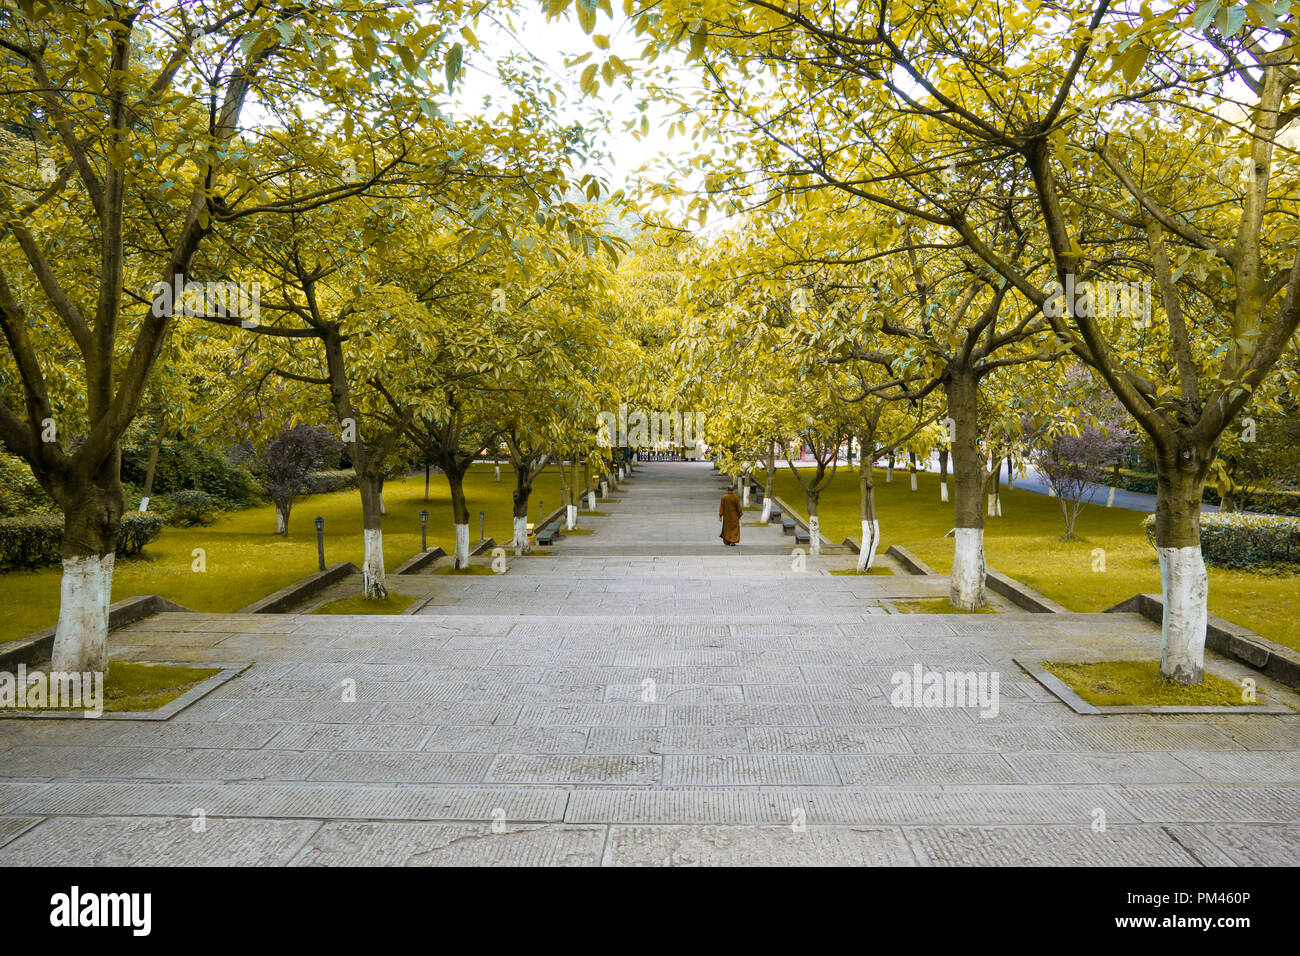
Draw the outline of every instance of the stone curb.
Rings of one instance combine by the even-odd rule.
[[[809,527],[807,520],[801,517],[795,510],[791,508],[779,497],[773,495],[772,502],[773,506],[781,509],[783,514],[788,515],[794,520],[795,524],[807,531]],[[834,544],[823,534],[819,533],[819,537],[824,547],[834,547]]]
[[[986,587],[1009,600],[1022,609],[1035,613],[1070,613],[1068,609],[1026,585],[990,567],[986,567]]]
[[[110,631],[129,625],[152,615],[163,612],[191,612],[189,609],[156,595],[137,595],[110,605],[108,627]],[[12,668],[20,664],[31,664],[36,661],[50,656],[56,631],[54,626],[21,638],[0,644],[0,668]]]
[[[438,546],[421,553],[417,553],[397,567],[392,573],[396,575],[414,574],[422,571],[434,563],[439,558],[447,555],[442,547]]]
[[[885,554],[900,562],[909,573],[920,575],[937,575],[935,571],[905,548],[897,545],[892,545],[886,550]]]
[[[470,557],[479,556],[495,547],[496,545],[494,538],[489,537],[482,540],[470,549]]]
[[[1241,662],[1288,686],[1300,688],[1300,653],[1266,638],[1248,629],[1212,615],[1207,615],[1206,648]],[[1137,612],[1158,624],[1163,620],[1163,598],[1161,594],[1141,593],[1103,612]]]
[[[323,571],[318,571],[235,612],[239,614],[264,613],[284,613],[346,577],[353,574],[361,574],[360,569],[350,562],[342,562],[328,567]]]

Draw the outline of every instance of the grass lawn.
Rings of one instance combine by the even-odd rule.
[[[988,604],[974,612],[954,607],[948,599],[934,599],[904,602],[893,601],[894,606],[908,614],[957,614],[980,613],[1000,613],[997,609]]]
[[[154,710],[172,701],[201,682],[220,672],[221,668],[199,668],[169,665],[160,665],[110,660],[103,687],[105,712],[129,712]],[[39,671],[48,674],[49,660],[31,665],[27,672]],[[68,708],[79,712],[85,707]]]
[[[1074,611],[1098,613],[1140,592],[1161,592],[1157,557],[1141,529],[1142,513],[1093,504],[1084,508],[1075,527],[1079,541],[1061,541],[1064,528],[1058,499],[1023,491],[1002,489],[1002,518],[986,518],[985,545],[988,563]],[[953,540],[942,537],[954,526],[954,506],[940,502],[938,475],[920,473],[918,493],[911,492],[907,471],[896,469],[894,483],[884,483],[884,469],[877,469],[876,492],[882,539],[880,551],[899,544],[944,575],[951,571]],[[1267,575],[1209,567],[1209,612],[1293,648],[1300,648],[1300,573]],[[834,542],[861,535],[857,473],[841,468],[819,499],[821,532]],[[787,467],[777,471],[775,493],[800,513],[804,510],[805,494]],[[1105,572],[1092,571],[1095,548],[1105,549]]]
[[[1119,705],[1248,706],[1259,703],[1243,699],[1243,688],[1235,682],[1206,672],[1200,685],[1180,685],[1166,680],[1159,675],[1159,661],[1129,661],[1078,662],[1042,661],[1043,669],[1058,677],[1085,700],[1096,706]]]
[[[340,615],[363,614],[399,614],[418,599],[410,595],[400,594],[391,591],[383,601],[366,600],[363,594],[336,599],[326,603],[312,611],[313,614],[336,614]]]
[[[168,528],[137,557],[117,562],[112,591],[114,601],[135,595],[156,594],[197,612],[232,612],[317,570],[315,516],[325,518],[325,557],[328,564],[349,560],[360,567],[364,556],[359,492],[353,489],[298,500],[290,517],[288,537],[275,535],[275,512],[271,504],[221,515],[211,527]],[[444,476],[434,474],[430,484],[430,500],[425,503],[423,475],[385,483],[386,515],[383,522],[385,565],[390,571],[420,548],[419,511],[428,509],[428,546],[442,546],[449,554],[455,549],[449,492]],[[20,570],[0,573],[0,642],[18,638],[57,622],[60,567],[30,571]],[[486,511],[486,536],[508,541],[512,535],[513,470],[503,465],[498,483],[490,465],[473,465],[464,482],[471,515],[471,539],[478,535],[478,510]],[[558,471],[549,467],[535,481],[531,512],[536,513],[539,497],[553,508],[561,499]],[[194,548],[205,550],[206,572],[192,570]]]

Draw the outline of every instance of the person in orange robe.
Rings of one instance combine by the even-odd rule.
[[[740,500],[733,491],[729,490],[722,497],[719,510],[719,516],[722,523],[722,530],[720,536],[727,546],[738,546],[740,535],[740,520],[743,510]]]

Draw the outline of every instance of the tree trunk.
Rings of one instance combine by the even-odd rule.
[[[383,549],[380,479],[379,475],[361,474],[359,483],[362,505],[364,547],[363,578],[364,595],[367,600],[384,600],[387,596]]]
[[[470,562],[469,547],[469,511],[463,485],[464,470],[453,466],[444,468],[448,482],[452,509],[455,540],[453,559],[453,568],[458,569],[468,567]]]
[[[277,522],[277,534],[288,536],[288,523],[292,504],[291,506],[291,501],[275,502]]]
[[[986,604],[986,566],[983,542],[984,523],[981,498],[986,475],[984,459],[979,449],[977,426],[978,402],[978,379],[969,370],[959,370],[951,373],[945,385],[949,414],[955,425],[955,435],[951,446],[954,479],[955,531],[954,557],[950,585],[950,600],[953,606],[970,611],[976,610]]]
[[[64,512],[60,605],[50,668],[52,672],[69,673],[106,672],[108,666],[107,633],[117,535],[126,502],[120,479],[120,450],[115,450],[108,457],[93,480],[71,487],[57,495]]]
[[[1178,454],[1157,453],[1156,545],[1159,559],[1164,603],[1162,626],[1161,674],[1168,680],[1182,684],[1195,684],[1202,680],[1207,623],[1208,581],[1200,546],[1200,517],[1204,480],[1214,453],[1200,454],[1194,449],[1186,448],[1189,458],[1180,462]]]
[[[808,511],[809,533],[810,540],[809,544],[810,554],[815,555],[821,555],[818,508],[819,492],[810,490],[806,494],[806,499]]]
[[[860,468],[860,513],[862,536],[857,565],[857,571],[869,571],[873,566],[879,543],[880,533],[874,489],[874,473],[869,464],[865,467]],[[862,448],[868,447],[867,439],[862,439]]]
[[[989,517],[1001,517],[1000,496],[1001,459],[992,461],[992,467],[989,477],[989,492],[987,502]]]
[[[526,462],[517,462],[515,466],[516,472],[516,487],[512,493],[513,503],[513,548],[516,555],[528,554],[530,549],[527,531],[527,522],[529,503],[531,492],[530,465]]]
[[[152,491],[160,449],[166,427],[166,416],[164,415],[160,421],[157,433],[151,448],[139,509],[141,513],[147,512],[149,503],[152,496]]]
[[[775,470],[775,452],[773,446],[769,442],[765,464],[766,471],[765,475],[762,511],[759,520],[766,525],[770,520],[771,513]]]
[[[909,452],[910,489],[913,492],[918,491],[918,478],[916,466],[916,458],[915,453]]]
[[[430,480],[430,465],[426,461],[425,468],[425,480],[424,501],[428,502],[429,498]]]
[[[890,452],[888,459],[886,479],[886,483],[892,483],[896,457],[894,453]]]
[[[940,486],[941,502],[945,503],[949,502],[949,493],[947,477],[948,475],[948,466],[949,452],[947,448],[942,448],[939,452],[940,476]]]

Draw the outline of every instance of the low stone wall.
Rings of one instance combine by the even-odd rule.
[[[189,612],[189,609],[156,595],[134,596],[112,604],[109,609],[109,631],[115,630],[161,612]],[[11,669],[20,664],[30,664],[49,657],[52,651],[56,629],[51,627],[19,639],[0,644],[0,669]]]
[[[342,562],[307,576],[241,609],[234,613],[285,613],[348,576],[361,573],[359,568],[350,562]]]
[[[1212,615],[1208,615],[1206,647],[1216,652],[1239,661],[1290,687],[1300,687],[1300,652],[1274,642],[1246,628]],[[1161,622],[1163,618],[1163,598],[1161,594],[1141,593],[1109,609],[1105,613],[1119,612],[1138,613],[1155,622]]]

